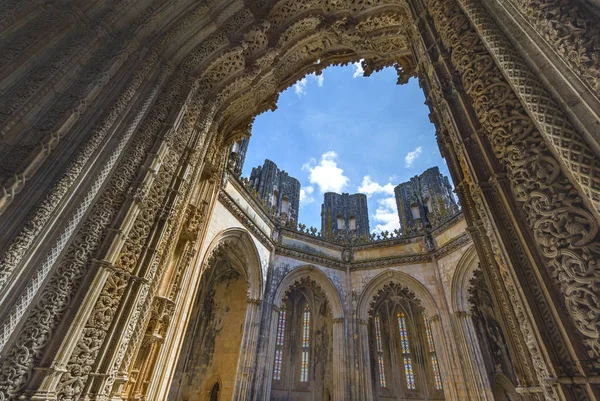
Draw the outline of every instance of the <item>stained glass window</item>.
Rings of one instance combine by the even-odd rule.
[[[310,341],[310,328],[311,312],[310,308],[308,304],[306,304],[303,311],[302,334],[302,351],[300,375],[300,382],[308,382],[309,370],[309,363]]]
[[[386,383],[384,361],[384,355],[382,343],[380,316],[378,312],[375,317],[375,329],[376,333],[377,353],[379,372],[380,387],[386,387]]]
[[[430,323],[426,316],[423,310],[423,315],[428,345],[432,367],[434,379],[434,385],[437,390],[442,390],[442,384],[440,372],[434,343]]]
[[[273,378],[275,380],[281,380],[282,368],[282,358],[284,342],[284,338],[286,318],[286,307],[284,303],[279,312],[276,341],[275,354],[275,360]]]
[[[397,315],[399,330],[400,334],[401,346],[402,351],[406,378],[407,384],[408,389],[416,389],[413,369],[411,356],[407,330],[406,319],[404,313],[398,313]]]

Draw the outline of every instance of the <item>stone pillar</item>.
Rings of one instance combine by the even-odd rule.
[[[333,392],[332,396],[334,401],[344,401],[348,400],[349,394],[347,392],[349,385],[349,377],[347,369],[346,346],[347,344],[345,336],[344,317],[333,318],[333,332],[332,336],[333,352],[333,365],[334,371],[333,376]]]
[[[357,401],[366,401],[373,400],[373,381],[371,373],[370,352],[369,345],[368,320],[357,319],[357,323],[358,339],[357,343],[358,347],[357,370],[358,387],[359,391],[356,396]]]
[[[455,339],[460,353],[459,356],[465,375],[465,379],[470,400],[479,401],[494,401],[491,386],[485,370],[484,362],[479,345],[479,341],[476,334],[470,312],[458,311],[453,314],[454,330]]]
[[[264,377],[263,384],[261,388],[262,393],[259,399],[261,401],[269,401],[272,383],[275,351],[279,309],[277,306],[273,306],[267,315],[268,319],[270,320],[270,324],[268,328],[268,335],[265,340],[267,344],[266,351],[266,357],[262,359],[264,367],[263,373]]]
[[[600,220],[600,152],[595,144],[595,150],[581,137],[545,88],[490,16],[484,7],[481,0],[458,0],[459,3],[504,76],[525,108],[549,147],[553,152],[572,181],[577,183],[581,190],[582,196],[587,197],[589,202],[596,214],[596,218]],[[569,7],[569,12],[577,7]],[[599,45],[600,41],[596,40]]]
[[[463,400],[466,394],[460,388],[464,383],[461,376],[460,368],[456,364],[456,357],[452,351],[453,347],[448,342],[452,340],[446,337],[445,333],[444,324],[439,314],[428,318],[431,328],[440,366],[444,395],[446,401]]]
[[[256,364],[258,333],[260,322],[260,310],[261,300],[257,299],[248,299],[248,303],[243,331],[243,336],[240,349],[235,386],[233,392],[233,400],[245,401],[249,400],[257,368]]]

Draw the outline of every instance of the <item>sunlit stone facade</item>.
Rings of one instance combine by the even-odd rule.
[[[0,400],[266,400],[273,399],[350,400],[401,399],[598,401],[600,392],[600,137],[597,130],[600,112],[600,20],[597,1],[481,0],[155,0],[41,1],[7,0],[0,2],[0,386]],[[367,76],[387,66],[397,70],[399,85],[416,78],[424,91],[439,145],[456,188],[462,214],[423,237],[382,233],[379,241],[349,243],[328,241],[273,221],[227,171],[232,145],[248,136],[254,116],[275,107],[279,93],[303,77],[330,66],[360,61]],[[426,332],[429,322],[443,389],[438,389]],[[276,343],[279,312],[289,310],[281,344]],[[276,350],[281,350],[281,379],[273,380]],[[375,316],[380,316],[381,347],[377,346]],[[410,355],[414,385],[404,363]]]

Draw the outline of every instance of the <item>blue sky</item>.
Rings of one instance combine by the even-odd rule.
[[[362,76],[362,70],[357,63],[342,67],[331,67],[324,70],[321,76],[309,75],[281,94],[275,111],[261,114],[255,120],[242,175],[248,177],[251,169],[269,159],[300,181],[302,188],[299,222],[320,228],[320,215],[324,192],[362,192],[368,194],[370,231],[389,230],[400,227],[392,188],[432,166],[439,166],[442,173],[449,176],[447,166],[441,156],[435,138],[435,130],[429,119],[424,94],[414,78],[404,85],[396,85],[396,72],[390,67],[367,78]]]

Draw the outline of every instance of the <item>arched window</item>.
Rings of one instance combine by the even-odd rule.
[[[218,399],[220,388],[219,384],[218,382],[213,385],[213,386],[210,393],[209,401],[218,401]]]
[[[345,229],[345,221],[342,215],[338,215],[337,218],[337,226],[338,230],[342,230]]]
[[[401,312],[397,314],[398,325],[400,334],[401,346],[405,371],[405,375],[407,384],[407,388],[412,390],[416,388],[413,369],[409,342],[406,322],[406,318],[404,313]]]
[[[435,346],[433,340],[431,328],[430,323],[426,316],[423,310],[423,315],[425,326],[428,348],[433,372],[435,389],[442,390],[442,384],[439,366],[436,354]]]
[[[413,219],[418,219],[421,217],[418,205],[415,203],[414,202],[411,206],[411,212]]]
[[[283,196],[282,200],[281,213],[284,214],[288,214],[289,208],[289,199],[287,196]]]
[[[357,228],[356,222],[356,218],[355,216],[351,216],[349,219],[349,230],[352,231],[356,230]]]
[[[311,315],[311,311],[309,306],[307,302],[304,308],[303,312],[302,331],[302,343],[301,358],[300,381],[303,383],[308,382],[309,373],[310,347],[310,335]]]
[[[277,333],[276,341],[275,358],[273,377],[273,380],[281,380],[283,355],[284,339],[285,328],[286,318],[286,308],[285,303],[281,307],[278,318]]]
[[[384,362],[384,354],[382,342],[381,329],[380,315],[378,312],[375,317],[375,330],[376,334],[377,354],[379,372],[379,376],[380,386],[384,388],[386,387],[385,369]]]

